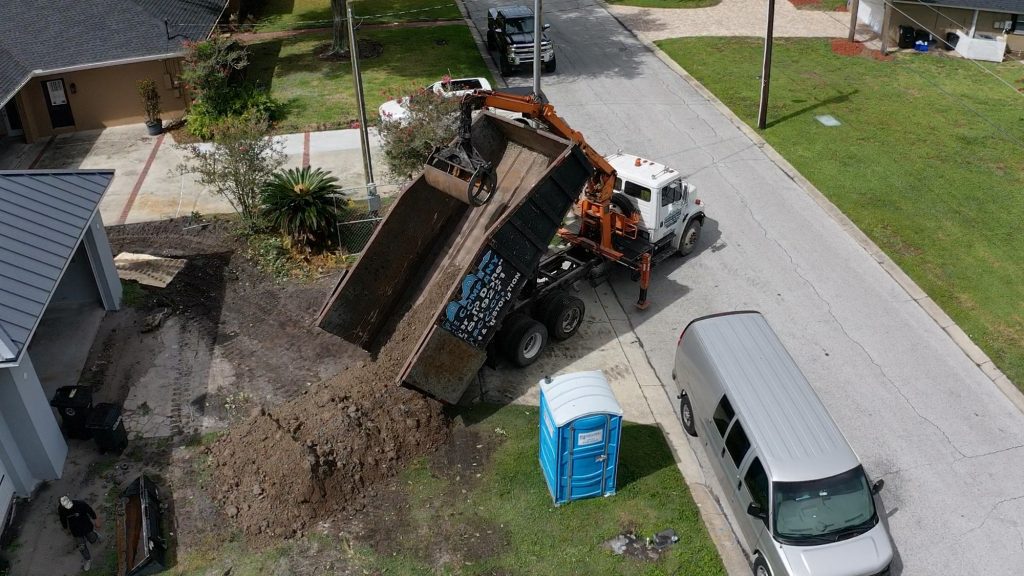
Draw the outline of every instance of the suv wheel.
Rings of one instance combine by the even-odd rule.
[[[555,72],[556,68],[556,59],[552,57],[552,60],[543,64],[543,71],[547,73],[551,73]]]

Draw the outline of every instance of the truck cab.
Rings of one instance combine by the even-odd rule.
[[[513,5],[488,9],[487,21],[487,45],[489,50],[497,52],[496,60],[502,75],[508,75],[521,66],[532,65],[534,58],[534,30],[535,24],[533,10],[526,6]],[[556,60],[553,46],[547,35],[542,33],[541,44],[541,57],[544,72],[554,72],[556,68]],[[551,26],[544,24],[543,29],[546,30]]]
[[[641,233],[647,236],[646,240],[655,246],[658,251],[669,248],[685,256],[691,253],[698,242],[705,215],[703,202],[696,196],[696,188],[683,180],[679,172],[663,164],[636,156],[619,152],[606,158],[616,171],[615,194],[612,201],[615,208],[627,214],[639,213]]]

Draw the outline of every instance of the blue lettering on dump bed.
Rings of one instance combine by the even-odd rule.
[[[451,333],[465,341],[476,346],[486,345],[492,332],[496,329],[499,315],[510,302],[523,275],[492,249],[488,249],[481,258],[477,268],[464,277],[461,288],[460,298],[449,303],[446,308],[442,327]]]

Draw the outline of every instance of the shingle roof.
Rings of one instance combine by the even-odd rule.
[[[936,6],[940,6],[964,8],[1003,13],[1009,13],[1024,14],[1024,0],[896,0],[902,3],[906,3],[911,4],[918,3]]]
[[[32,171],[22,172],[0,171],[0,363],[19,361],[21,353],[28,344],[62,275],[85,233],[113,176],[113,171]]]
[[[0,3],[0,103],[6,102],[34,71],[46,71],[130,59],[181,53],[183,40],[207,39],[229,0],[75,0],[71,2],[58,2],[51,0],[18,0]]]

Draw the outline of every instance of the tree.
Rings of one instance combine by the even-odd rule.
[[[347,28],[345,24],[347,16],[347,8],[348,0],[331,0],[331,4],[333,23],[333,35],[332,44],[328,54],[340,55],[346,51],[347,47]]]
[[[384,118],[379,127],[379,134],[386,165],[393,178],[404,179],[420,171],[433,148],[446,145],[453,141],[457,133],[460,105],[460,98],[446,98],[429,90],[421,89],[412,95],[402,99],[403,106],[408,113],[400,118]]]
[[[214,193],[223,195],[240,216],[248,232],[254,232],[260,228],[260,205],[263,186],[284,163],[285,156],[281,145],[268,136],[269,120],[265,115],[247,114],[242,116],[225,118],[213,127],[214,142],[211,146],[192,144],[179,147],[186,152],[186,160],[177,166],[180,173],[195,173],[200,183],[211,188]]]
[[[264,217],[268,224],[278,230],[288,241],[291,248],[306,251],[325,245],[347,208],[348,200],[342,197],[337,178],[319,168],[314,170],[307,166],[300,169],[294,168],[276,172],[264,185],[262,192],[262,208]]]

